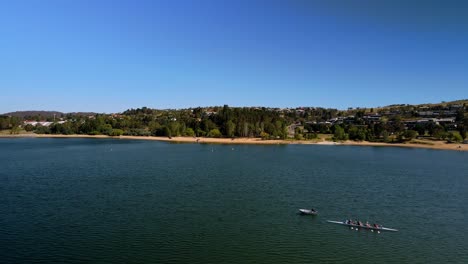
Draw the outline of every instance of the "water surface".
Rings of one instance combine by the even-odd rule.
[[[103,139],[0,139],[0,263],[80,263],[84,262],[105,263],[449,263],[468,263],[468,152],[383,147],[274,145],[270,146],[190,144],[174,144],[161,142]],[[399,228],[400,232],[375,234],[367,231],[352,231],[343,226],[326,223],[327,219],[342,220],[346,218],[357,218],[381,223],[386,227]],[[315,217],[297,215],[296,209],[314,207],[321,213]]]

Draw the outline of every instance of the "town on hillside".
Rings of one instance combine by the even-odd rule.
[[[8,113],[0,116],[0,129],[11,134],[27,133],[48,134],[81,134],[118,136],[122,135],[137,136],[158,136],[171,137],[175,136],[227,138],[246,137],[258,137],[264,139],[278,139],[315,140],[326,135],[335,141],[348,140],[386,142],[400,142],[409,141],[417,138],[422,139],[447,140],[449,142],[466,142],[468,126],[468,100],[461,100],[436,104],[410,105],[405,104],[374,108],[350,108],[343,110],[314,107],[280,108],[256,107],[230,107],[226,105],[218,107],[202,107],[183,109],[169,109],[161,110],[144,107],[113,114],[48,112],[44,111],[29,111]]]

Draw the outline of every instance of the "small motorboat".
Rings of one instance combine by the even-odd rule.
[[[299,209],[299,211],[301,214],[308,215],[317,215],[318,213],[319,212],[314,209]]]

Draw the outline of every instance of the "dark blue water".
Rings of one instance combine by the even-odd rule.
[[[11,263],[237,263],[468,263],[468,152],[391,148],[340,146],[252,146],[230,145],[176,144],[146,141],[75,139],[0,139],[0,263]],[[386,227],[399,228],[400,232],[375,234],[368,231],[355,231],[339,225],[329,224],[326,220],[342,220],[346,218],[357,218],[381,223]],[[297,209],[315,207],[321,214],[315,217],[297,215]]]

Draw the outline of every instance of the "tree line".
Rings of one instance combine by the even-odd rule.
[[[81,134],[96,135],[100,134],[112,136],[128,135],[133,136],[158,136],[173,137],[178,136],[201,137],[223,137],[227,138],[244,137],[260,137],[264,139],[285,139],[292,134],[297,139],[312,139],[317,138],[319,134],[332,134],[334,140],[360,140],[390,142],[411,140],[417,137],[430,137],[455,141],[461,141],[467,137],[468,120],[465,107],[459,110],[456,117],[456,126],[432,123],[419,123],[408,129],[403,121],[406,115],[384,116],[378,122],[365,120],[363,110],[356,110],[340,111],[335,109],[313,108],[285,110],[279,111],[271,108],[231,107],[226,105],[219,107],[182,109],[178,110],[161,110],[144,107],[135,109],[129,109],[119,114],[96,114],[87,116],[82,114],[66,114],[59,116],[64,122],[55,122],[49,126],[22,125],[24,120],[41,120],[41,116],[26,116],[22,118],[17,116],[0,116],[0,130],[9,129],[14,133],[18,132],[20,127],[26,130],[41,134]],[[331,124],[327,122],[322,122],[332,118],[348,116],[352,114],[352,119],[340,124]],[[302,124],[289,132],[291,124]],[[54,120],[48,117],[49,122]]]

